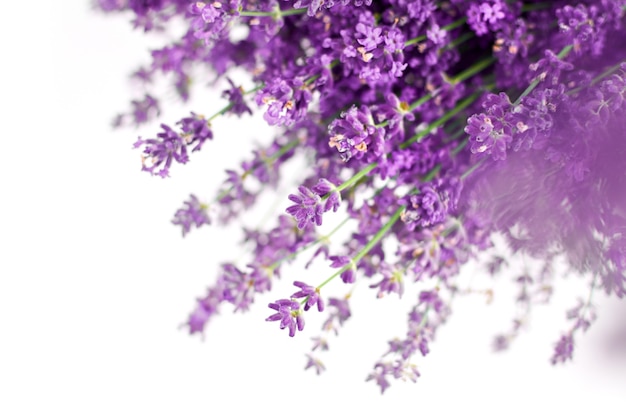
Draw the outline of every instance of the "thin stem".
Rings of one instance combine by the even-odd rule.
[[[383,237],[390,229],[400,217],[406,206],[399,206],[389,220],[370,240],[359,253],[354,256],[349,264],[345,265],[319,285],[318,284],[317,289],[320,289],[339,275],[353,266],[365,256]]]
[[[460,176],[461,181],[462,181],[466,178],[473,172],[477,169],[483,164],[485,160],[483,160],[485,159],[481,160],[475,164],[462,174],[461,178]]]
[[[296,251],[278,259],[267,267],[271,270],[275,270],[279,266],[285,261],[295,257],[300,254],[312,247],[322,242],[327,241],[342,227],[352,218],[348,215],[346,218],[327,234],[319,237],[305,245]]]
[[[411,112],[424,103],[429,101],[433,97],[432,93],[430,93],[428,94],[417,100],[417,101],[410,105],[407,111],[410,112]]]
[[[376,162],[372,162],[364,168],[358,172],[349,179],[344,182],[340,185],[336,187],[334,191],[340,192],[349,187],[366,175],[375,168],[379,164]]]
[[[421,131],[399,146],[401,149],[405,149],[414,142],[418,142],[436,128],[442,125],[467,107],[476,100],[480,96],[480,92],[476,92],[463,100],[454,108],[442,116],[442,117],[428,125],[425,129]]]
[[[472,32],[463,33],[463,34],[457,38],[453,40],[447,45],[446,46],[447,49],[455,49],[456,47],[473,38],[476,35]]]
[[[472,76],[478,73],[484,69],[488,67],[495,61],[495,57],[490,56],[480,61],[451,79],[451,83],[456,84],[462,82]]]

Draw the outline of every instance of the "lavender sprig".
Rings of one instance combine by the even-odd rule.
[[[167,178],[174,163],[184,164],[215,139],[211,123],[226,114],[252,115],[260,109],[266,122],[278,129],[276,139],[266,148],[257,148],[239,169],[228,169],[226,181],[209,205],[192,194],[172,220],[186,234],[192,229],[212,224],[209,209],[218,211],[217,223],[226,224],[256,205],[260,195],[273,191],[284,176],[282,167],[299,154],[307,160],[300,169],[304,177],[288,196],[287,215],[280,215],[272,228],[243,229],[243,239],[250,249],[246,266],[224,263],[216,280],[186,322],[190,333],[203,333],[207,323],[225,303],[243,312],[281,276],[282,265],[316,245],[312,260],[328,260],[334,273],[319,284],[299,276],[293,296],[272,302],[269,319],[293,335],[304,328],[304,313],[314,307],[328,315],[322,330],[333,333],[352,317],[347,296],[332,296],[331,290],[344,284],[374,289],[374,297],[394,296],[406,301],[408,284],[415,283],[421,292],[409,317],[406,338],[389,342],[389,352],[375,364],[369,378],[384,392],[396,378],[414,381],[421,375],[414,357],[427,355],[436,331],[449,318],[463,265],[472,257],[489,261],[495,236],[503,236],[508,244],[507,260],[519,255],[540,262],[541,272],[513,275],[521,311],[514,319],[513,329],[498,336],[493,347],[505,349],[520,332],[535,303],[548,303],[557,259],[565,262],[569,271],[592,280],[590,288],[623,298],[626,294],[626,198],[623,190],[626,153],[626,57],[625,0],[532,2],[494,0],[449,2],[386,0],[376,2],[355,0],[328,1],[220,0],[213,2],[100,0],[103,11],[131,13],[134,25],[148,32],[169,30],[176,15],[188,26],[184,34],[150,54],[150,62],[133,73],[145,91],[115,123],[119,126],[140,124],[159,117],[165,111],[153,86],[153,80],[165,74],[182,101],[196,93],[196,73],[212,73],[229,83],[222,95],[229,103],[208,119],[193,112],[172,127],[164,124],[154,138],[139,138],[134,147],[142,150],[143,170]],[[576,332],[586,330],[596,316],[590,296],[567,314],[573,325],[556,343],[552,363],[573,359]],[[326,369],[317,352],[329,349],[326,336],[317,336],[305,367],[320,373]],[[347,217],[327,237],[317,234],[330,210]],[[229,79],[234,69],[246,72],[255,86],[246,92]],[[344,241],[329,237],[346,224],[354,229]],[[490,273],[504,273],[503,266],[492,265]]]

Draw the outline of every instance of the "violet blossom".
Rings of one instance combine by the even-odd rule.
[[[292,336],[304,329],[303,313],[314,306],[326,316],[304,365],[320,374],[326,369],[319,354],[328,350],[329,334],[337,336],[353,315],[349,304],[352,290],[372,288],[376,298],[390,296],[413,301],[405,336],[388,341],[388,349],[366,377],[384,392],[398,379],[418,381],[420,359],[428,356],[438,330],[452,314],[452,299],[467,293],[458,288],[465,264],[472,258],[481,261],[488,276],[507,275],[517,290],[518,313],[512,316],[511,328],[494,336],[493,349],[509,349],[521,332],[534,304],[550,302],[559,261],[588,282],[588,293],[566,315],[569,325],[555,338],[552,364],[575,360],[576,343],[596,319],[594,290],[623,299],[626,294],[626,30],[623,25],[626,0],[530,2],[496,0],[436,2],[432,0],[221,0],[207,3],[176,0],[125,1],[99,0],[102,11],[131,14],[133,24],[147,32],[174,30],[173,20],[184,23],[184,31],[150,53],[150,62],[133,72],[145,91],[113,123],[118,126],[137,125],[166,117],[155,83],[163,77],[184,102],[200,90],[206,72],[228,81],[222,109],[206,118],[193,112],[174,124],[163,123],[154,137],[137,139],[144,171],[166,178],[174,171],[173,165],[190,163],[193,151],[204,151],[214,137],[212,126],[224,114],[257,114],[277,130],[275,140],[244,155],[239,168],[228,169],[210,204],[218,219],[208,219],[207,206],[193,194],[175,214],[172,223],[181,227],[183,233],[215,223],[231,225],[289,178],[284,166],[296,161],[302,176],[282,202],[290,202],[269,227],[242,227],[246,256],[244,265],[224,264],[205,296],[198,300],[186,323],[191,334],[203,334],[209,321],[225,306],[246,312],[259,294],[270,291],[280,277],[295,277],[282,269],[311,247],[305,269],[318,260],[330,260],[329,275],[313,282],[291,281],[299,290],[290,297],[271,302],[267,321],[276,322]],[[506,265],[519,256],[539,263],[537,272],[517,271]],[[327,233],[324,215],[331,210],[347,218]],[[233,70],[248,74],[240,87],[229,80]],[[492,240],[503,236],[509,250],[499,251]],[[416,284],[421,294],[407,295],[409,284]],[[342,240],[339,230],[345,225],[354,225]],[[489,301],[494,292],[481,291]]]

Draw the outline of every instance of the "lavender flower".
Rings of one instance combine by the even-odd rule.
[[[555,352],[551,359],[552,364],[555,364],[559,362],[563,363],[567,360],[570,359],[571,361],[574,347],[574,341],[572,335],[567,334],[562,336],[561,337],[555,347]]]
[[[143,147],[142,164],[142,170],[154,175],[158,175],[164,178],[168,176],[169,170],[174,160],[182,164],[186,163],[188,159],[187,151],[184,139],[176,132],[167,125],[163,124],[161,126],[163,131],[157,134],[157,138],[145,139],[138,138],[134,145],[135,149]]]
[[[402,270],[393,267],[384,262],[379,266],[381,267],[380,271],[383,278],[378,283],[370,285],[371,288],[379,288],[378,297],[382,297],[388,293],[396,293],[400,298],[404,294],[404,287]]]
[[[252,110],[246,105],[243,95],[244,90],[240,87],[235,86],[235,85],[230,78],[226,78],[231,87],[231,88],[224,91],[222,96],[227,98],[231,105],[230,112],[234,113],[235,115],[240,116],[245,113],[252,114]]]
[[[327,318],[323,325],[323,329],[327,331],[333,330],[337,335],[339,328],[352,316],[347,296],[343,299],[332,297],[329,300],[329,305],[331,309]]]
[[[113,123],[114,128],[128,125],[135,125],[137,126],[148,122],[158,116],[161,112],[158,100],[149,94],[146,94],[142,99],[132,100],[131,103],[132,109],[129,113],[119,114],[115,119]]]
[[[223,299],[223,288],[219,280],[217,284],[209,289],[205,297],[197,300],[197,304],[195,309],[190,315],[187,322],[189,329],[189,333],[192,334],[199,332],[203,332],[206,324],[212,316],[218,313],[218,309]]]
[[[290,194],[288,198],[295,204],[287,208],[286,212],[293,216],[296,220],[298,224],[298,228],[302,229],[309,223],[313,223],[318,226],[322,224],[322,217],[324,213],[330,210],[337,211],[341,200],[340,195],[335,186],[327,180],[321,178],[316,186],[310,189],[304,186],[297,187],[300,194]]]
[[[308,311],[311,307],[317,305],[318,312],[322,312],[324,309],[324,302],[319,293],[319,288],[316,288],[299,281],[294,282],[294,284],[297,287],[301,289],[290,296],[292,299],[305,298],[305,302],[304,311]]]
[[[186,324],[191,334],[202,332],[219,307],[232,305],[235,311],[248,311],[257,294],[271,290],[283,272],[282,266],[312,247],[311,261],[320,256],[330,260],[330,274],[317,288],[296,280],[293,296],[269,304],[274,313],[266,320],[275,321],[292,336],[304,327],[303,313],[313,307],[326,313],[321,335],[316,335],[306,366],[320,373],[326,368],[314,352],[327,350],[330,332],[337,334],[352,314],[347,296],[321,299],[320,288],[348,285],[358,290],[357,278],[367,278],[378,298],[392,294],[406,301],[405,285],[415,282],[420,292],[407,319],[406,336],[388,341],[388,350],[375,364],[367,380],[376,383],[383,393],[397,379],[416,381],[420,374],[415,359],[428,356],[438,328],[449,318],[452,297],[473,292],[492,298],[492,290],[464,291],[455,280],[470,257],[482,261],[491,277],[514,270],[504,265],[517,255],[539,261],[538,270],[510,274],[518,305],[509,330],[497,334],[492,346],[499,351],[513,346],[536,303],[547,303],[555,287],[556,263],[566,263],[568,273],[577,273],[589,281],[589,295],[566,313],[569,325],[555,345],[552,364],[573,360],[578,337],[595,321],[595,290],[623,299],[626,295],[626,144],[625,0],[533,2],[494,0],[436,2],[432,0],[298,0],[189,2],[176,0],[98,1],[103,11],[132,13],[134,25],[150,32],[185,27],[171,42],[150,52],[150,61],[132,73],[145,90],[115,122],[117,126],[139,125],[161,116],[160,96],[154,89],[163,76],[184,102],[205,82],[201,75],[211,72],[231,85],[222,94],[226,105],[207,119],[193,112],[171,127],[163,124],[154,138],[139,138],[134,147],[142,150],[143,170],[166,178],[174,162],[184,164],[214,136],[210,122],[218,122],[219,115],[253,113],[244,97],[253,94],[266,122],[278,129],[270,145],[255,147],[250,157],[228,172],[213,201],[219,224],[230,224],[272,193],[285,177],[284,165],[295,156],[303,163],[301,184],[289,196],[289,205],[270,227],[243,227],[243,238],[248,254],[242,266],[223,264],[212,287],[199,299]],[[192,194],[171,220],[186,235],[192,228],[210,224],[206,206]],[[325,213],[344,211],[348,219],[327,234],[318,234]],[[249,84],[239,88],[228,77],[234,69],[248,74]],[[510,252],[497,252],[493,239],[504,236]],[[352,231],[339,232],[346,222]]]
[[[307,363],[305,367],[305,371],[306,370],[313,367],[318,375],[326,369],[323,363],[318,359],[309,354],[307,354]]]
[[[191,27],[194,37],[201,39],[208,43],[219,38],[224,35],[229,23],[236,13],[239,1],[234,0],[222,2],[216,1],[208,4],[200,1],[190,3],[188,11],[192,16],[196,16],[191,23]]]
[[[375,126],[372,115],[368,107],[360,107],[352,106],[349,110],[341,114],[341,118],[334,120],[329,126],[329,147],[337,149],[343,161],[348,161],[352,158],[360,159],[364,158],[369,161],[377,160],[381,158],[384,152],[383,142],[384,134],[382,129]]]
[[[299,79],[288,80],[282,79],[275,79],[264,88],[256,97],[257,104],[262,105],[267,105],[267,109],[263,118],[271,125],[291,125],[295,122],[300,120],[306,115],[308,106],[312,99],[312,95],[307,86]]]
[[[184,202],[184,207],[176,211],[172,223],[176,225],[180,225],[182,228],[182,233],[183,237],[190,231],[193,226],[199,228],[204,225],[210,225],[211,221],[207,213],[208,205],[201,203],[195,195],[191,194],[189,200]]]
[[[142,170],[164,178],[168,176],[171,165],[173,161],[183,164],[187,163],[189,159],[187,147],[195,144],[191,151],[196,151],[200,150],[205,141],[213,138],[213,134],[206,121],[203,117],[197,115],[192,112],[190,117],[183,118],[178,123],[181,127],[181,132],[176,132],[170,127],[164,124],[160,125],[163,131],[157,134],[157,138],[143,139],[139,138],[134,145],[135,149],[143,147],[143,154],[142,156],[143,166]]]
[[[295,336],[296,330],[302,331],[304,327],[304,320],[301,314],[300,305],[298,302],[291,299],[282,299],[268,305],[272,309],[277,311],[276,313],[266,318],[266,321],[276,321],[280,320],[280,329],[289,328],[289,336],[291,337]]]
[[[340,277],[344,283],[354,283],[356,279],[356,266],[354,262],[350,257],[346,256],[329,256],[331,263],[330,268],[339,268],[343,269],[345,266],[345,270],[342,271]]]
[[[428,184],[421,185],[418,194],[405,197],[402,201],[407,207],[402,214],[401,219],[407,226],[408,230],[413,230],[417,227],[429,227],[443,222],[446,218],[449,212],[455,208],[459,190],[457,181],[454,181],[446,183],[442,182],[435,186]]]

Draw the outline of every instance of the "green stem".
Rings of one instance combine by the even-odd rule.
[[[417,101],[410,105],[407,111],[407,112],[411,112],[417,108],[419,106],[424,103],[428,101],[433,97],[432,93],[430,93],[428,94],[417,100]]]
[[[319,285],[318,284],[317,289],[320,289],[339,275],[353,266],[365,256],[383,237],[391,228],[400,217],[406,206],[399,206],[389,220],[370,240],[359,253],[352,258],[351,263],[345,265]]]
[[[453,40],[447,45],[446,44],[446,48],[450,50],[453,49],[474,37],[476,35],[472,32],[466,32],[468,33],[464,33],[457,38]]]
[[[476,100],[480,96],[480,92],[475,92],[475,93],[466,98],[462,101],[454,108],[442,116],[442,117],[428,125],[425,129],[421,131],[399,146],[401,149],[405,149],[410,145],[416,142],[418,142],[436,128],[442,125],[467,107]]]
[[[376,162],[372,162],[354,175],[349,179],[344,182],[340,185],[336,187],[335,191],[340,192],[349,187],[366,175],[375,168],[379,164]]]
[[[468,141],[467,139],[464,139],[458,146],[454,148],[451,152],[452,155],[455,156],[467,145]],[[462,129],[461,132],[464,132]]]
[[[480,72],[484,69],[488,67],[495,61],[495,57],[489,56],[452,78],[450,82],[453,84],[457,84]]]
[[[312,247],[320,243],[328,240],[342,227],[352,218],[348,215],[346,218],[327,234],[317,238],[294,252],[282,257],[271,264],[267,267],[271,270],[275,270],[279,266],[285,261],[295,257],[300,254]]]
[[[475,164],[462,174],[460,178],[461,180],[462,181],[473,172],[477,169],[484,163],[484,159]]]
[[[378,243],[397,221],[406,207],[405,205],[398,207],[387,223],[375,234],[359,253],[358,253],[351,259],[350,263],[339,269],[319,285],[315,288],[319,290],[335,278],[352,267],[356,268],[356,264]],[[442,165],[438,164],[427,173],[420,181],[425,182],[431,181],[441,169]],[[358,173],[361,177],[365,175],[364,171],[373,169],[377,163],[372,163]],[[467,175],[473,171],[474,167],[464,174]],[[328,237],[334,233],[337,229],[337,228],[330,233]],[[307,298],[302,301],[302,304],[306,302]],[[342,226],[347,219],[339,225]],[[346,183],[342,184],[343,189]],[[479,162],[476,167],[480,165]]]

